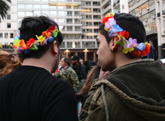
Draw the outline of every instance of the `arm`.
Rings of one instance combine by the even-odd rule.
[[[70,72],[70,77],[69,75],[70,79],[70,80],[72,84],[74,91],[76,92],[79,85],[79,80],[77,75],[75,71],[73,70],[71,71]]]

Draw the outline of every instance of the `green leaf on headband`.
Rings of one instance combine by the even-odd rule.
[[[56,37],[57,37],[58,33],[56,28],[53,32],[53,36]]]
[[[116,41],[116,44],[119,44],[119,41]]]
[[[34,43],[32,43],[29,49],[32,50],[36,50],[34,51],[38,50],[38,48],[35,44],[34,46]]]

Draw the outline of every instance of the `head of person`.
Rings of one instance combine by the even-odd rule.
[[[16,67],[21,66],[21,62],[17,56],[7,53],[9,52],[4,51],[0,51],[0,78],[6,75],[16,68]]]
[[[85,83],[82,88],[80,93],[77,94],[81,95],[85,93],[85,92],[89,90],[91,86],[94,79],[99,78],[100,71],[101,67],[98,65],[96,65],[92,67],[87,76]]]
[[[61,60],[61,67],[64,68],[68,66],[70,66],[71,62],[70,58],[66,58],[64,56]]]
[[[17,52],[21,52],[22,54],[23,60],[31,58],[39,59],[43,57],[45,54],[49,53],[51,57],[54,62],[52,65],[53,69],[52,68],[52,73],[58,66],[59,58],[59,54],[60,52],[59,47],[62,41],[63,41],[63,37],[60,31],[59,32],[59,27],[57,23],[53,20],[45,16],[38,16],[40,17],[34,16],[36,17],[27,17],[23,19],[21,25],[19,29],[20,32],[17,37],[14,38],[14,48],[16,48]]]
[[[72,57],[71,55],[71,61],[72,65],[74,65],[75,66],[78,62],[79,64],[79,57],[77,55],[73,55]]]
[[[84,65],[84,63],[83,59],[81,59],[78,61],[82,64],[80,65]]]
[[[88,74],[88,73],[93,67],[97,65],[97,63],[93,61],[87,60],[89,61],[85,61],[84,64],[85,68],[86,66],[86,74]]]
[[[118,14],[114,12],[105,15],[102,19],[102,23],[99,27],[99,33],[97,39],[99,46],[97,53],[98,55],[98,59],[103,71],[107,71],[110,70],[110,71],[118,67],[117,65],[121,65],[117,63],[125,64],[124,60],[122,63],[122,59],[128,60],[130,61],[135,60],[147,55],[149,52],[149,44],[147,43],[143,43],[145,42],[146,34],[145,29],[142,22],[139,19],[139,18],[132,15],[131,14],[123,13]]]

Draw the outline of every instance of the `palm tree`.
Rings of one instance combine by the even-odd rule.
[[[7,11],[9,8],[8,4],[5,2],[10,2],[11,4],[11,0],[0,0],[0,15],[2,18],[2,19],[6,18],[7,12]]]

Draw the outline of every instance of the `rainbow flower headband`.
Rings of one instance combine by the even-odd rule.
[[[41,46],[47,45],[48,40],[50,42],[52,42],[54,38],[52,37],[57,37],[59,31],[56,25],[51,25],[47,30],[42,32],[42,35],[38,36],[36,35],[37,40],[33,39],[35,38],[30,38],[27,42],[26,44],[25,42],[22,38],[22,40],[19,39],[20,37],[19,33],[14,39],[14,46],[13,46],[17,51],[18,52],[25,52],[23,53],[27,54],[31,51],[29,50],[33,50],[37,51],[38,49],[39,44]]]
[[[147,55],[150,51],[150,44],[147,42],[138,44],[137,41],[137,39],[133,39],[130,37],[129,39],[129,32],[126,32],[126,30],[124,30],[120,27],[118,26],[120,25],[116,24],[116,20],[114,19],[114,15],[117,13],[113,12],[112,13],[108,13],[102,18],[102,22],[104,25],[104,29],[109,33],[107,33],[110,38],[115,37],[117,37],[116,41],[116,45],[117,44],[123,47],[123,50],[122,50],[124,54],[131,53],[134,57],[147,56]]]

